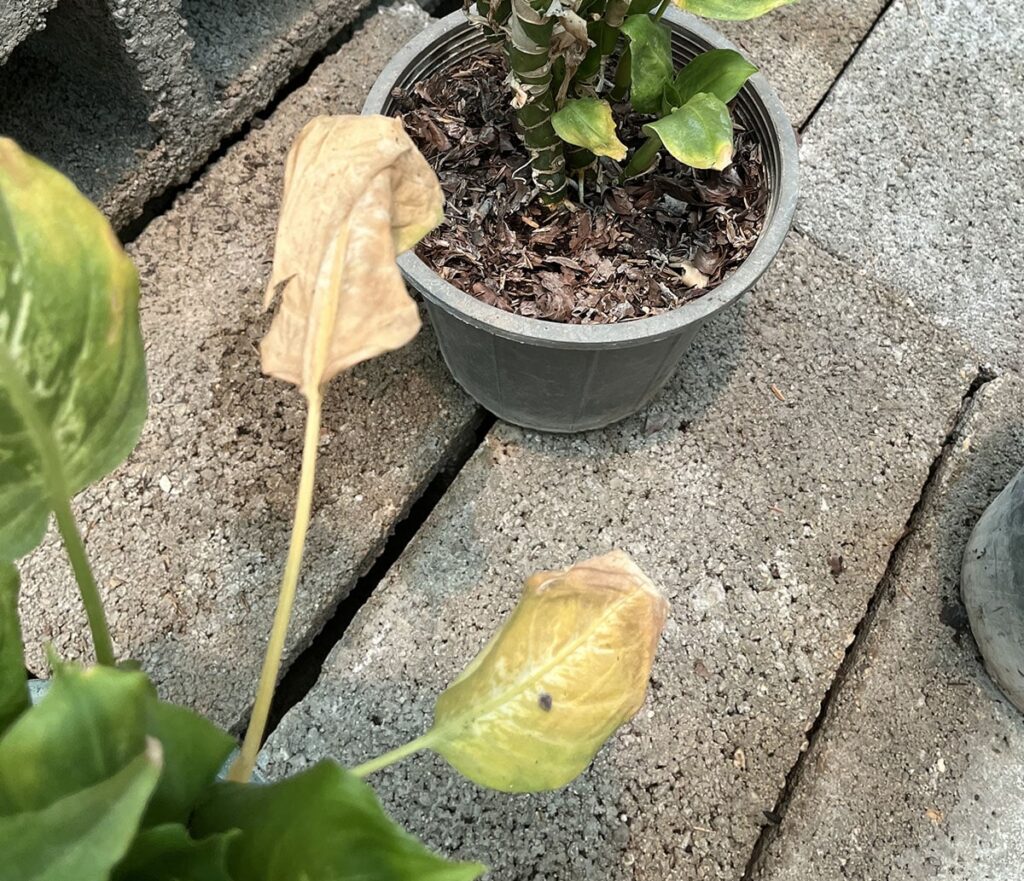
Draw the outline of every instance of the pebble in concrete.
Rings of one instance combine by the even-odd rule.
[[[875,278],[904,291],[999,365],[1024,367],[1024,344],[1020,329],[1024,311],[1024,252],[1020,247],[1020,230],[1024,224],[1024,153],[1021,149],[1020,120],[1024,112],[1024,22],[1018,5],[991,0],[898,0],[887,11],[806,133],[802,153],[806,197],[800,226],[830,249],[866,267]]]
[[[1024,848],[1024,717],[1002,696],[985,674],[959,598],[960,565],[969,535],[980,514],[1024,462],[1024,382],[1011,374],[982,387],[957,433],[921,510],[917,528],[902,550],[871,627],[809,755],[784,820],[755,877],[761,881],[788,881],[897,878],[909,881],[937,878],[967,881],[1018,881]]]
[[[975,373],[964,352],[908,304],[802,238],[794,235],[755,296],[706,328],[678,376],[649,412],[608,430],[575,436],[542,436],[498,424],[333,651],[314,690],[285,718],[263,753],[263,772],[278,777],[328,755],[353,765],[421,733],[431,720],[433,699],[477,651],[516,601],[524,575],[620,547],[667,591],[672,608],[645,708],[601,753],[592,768],[564,792],[514,797],[478,790],[433,756],[418,757],[378,774],[373,781],[394,815],[443,853],[484,859],[501,881],[667,881],[739,877],[845,651]]]
[[[261,128],[233,149],[151,226],[130,250],[142,276],[142,320],[150,377],[150,417],[139,447],[124,468],[76,500],[94,566],[104,588],[117,647],[124,654],[140,658],[166,696],[198,708],[222,724],[233,725],[248,711],[287,548],[305,418],[301,397],[293,388],[260,375],[257,345],[270,320],[259,311],[271,259],[285,153],[294,135],[313,114],[357,111],[378,70],[398,46],[423,27],[427,15],[412,6],[380,12]],[[356,368],[332,384],[326,402],[315,515],[289,652],[293,656],[313,635],[377,554],[397,519],[476,423],[478,410],[451,382],[426,329],[412,346]],[[22,612],[31,668],[43,670],[43,643],[50,640],[64,658],[87,654],[86,631],[68,567],[53,536],[24,564]]]
[[[795,126],[802,125],[839,75],[847,61],[885,6],[885,0],[821,0],[811,3],[803,2],[776,10],[760,18],[747,22],[718,22],[714,25],[737,44],[759,67],[779,94]]]

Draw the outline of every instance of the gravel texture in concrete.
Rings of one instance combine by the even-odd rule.
[[[818,0],[818,2],[799,2],[748,22],[720,22],[715,25],[733,41],[758,65],[777,91],[795,126],[801,126],[841,72],[844,66],[885,6],[886,0]]]
[[[150,418],[137,451],[114,476],[84,493],[76,502],[95,568],[105,592],[116,643],[121,653],[141,659],[166,696],[196,707],[223,724],[236,724],[247,711],[272,614],[285,553],[297,484],[305,410],[297,390],[260,375],[257,345],[270,320],[259,311],[271,260],[285,153],[293,137],[314,114],[357,111],[377,72],[397,46],[422,27],[427,15],[412,6],[380,12],[341,52],[322,65],[309,83],[283,103],[269,121],[226,155],[162,217],[154,221],[130,251],[142,274],[142,322],[150,374]],[[449,378],[427,328],[408,348],[363,365],[332,383],[326,402],[315,514],[289,654],[306,644],[376,555],[396,520],[478,420],[478,411]],[[86,653],[85,627],[68,567],[53,535],[24,565],[22,615],[31,668],[42,669],[44,641],[52,641],[62,657]]]
[[[429,725],[434,698],[480,648],[516,601],[523,577],[618,547],[628,552],[670,596],[671,609],[646,706],[572,786],[554,794],[511,797],[474,788],[435,757],[423,755],[374,777],[387,808],[442,852],[489,861],[496,881],[670,881],[693,878],[739,878],[848,643],[886,565],[975,372],[964,351],[906,302],[795,234],[754,296],[707,326],[672,384],[646,413],[607,430],[574,436],[542,436],[498,424],[337,645],[313,691],[285,718],[263,753],[263,770],[272,777],[295,771],[327,754],[352,765],[408,740]]]
[[[960,566],[967,540],[980,514],[1024,462],[1024,382],[1012,374],[985,385],[976,396],[921,507],[917,529],[903,546],[871,627],[807,759],[784,820],[755,877],[761,881],[829,881],[843,879],[961,879],[965,881],[1018,881],[1024,849],[1024,718],[996,689],[983,670],[959,597]]]
[[[868,39],[805,134],[802,152],[805,196],[801,227],[831,250],[865,267],[875,278],[905,292],[999,365],[1024,367],[1024,336],[1019,332],[1024,312],[1024,252],[1020,247],[1020,230],[1024,223],[1024,152],[1021,148],[1020,118],[1024,115],[1024,22],[1019,5],[990,0],[896,0]]]
[[[0,7],[0,66],[4,62],[16,46],[34,31],[42,28],[46,13],[56,4],[57,0],[6,0]]]
[[[0,7],[0,131],[63,171],[119,225],[137,216],[148,199],[189,178],[224,138],[264,109],[289,77],[371,5],[371,0],[134,0],[14,0],[13,7],[5,0]]]

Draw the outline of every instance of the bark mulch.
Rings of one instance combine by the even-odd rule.
[[[504,60],[498,53],[485,52],[444,70],[395,97],[407,130],[438,174],[446,197],[446,222],[418,245],[418,256],[450,283],[494,307],[529,317],[578,324],[612,323],[661,314],[699,297],[719,284],[752,251],[763,225],[769,195],[759,143],[737,123],[735,162],[723,172],[693,170],[663,153],[657,170],[622,186],[613,185],[617,167],[609,160],[586,180],[582,202],[571,184],[574,203],[553,211],[535,200],[527,157],[515,134]],[[640,128],[645,120],[616,107],[620,138],[632,149],[645,140]]]

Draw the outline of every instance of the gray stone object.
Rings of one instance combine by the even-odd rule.
[[[962,576],[962,595],[973,633],[989,673],[1013,704],[1024,712],[1024,470],[1021,470],[986,510],[975,527],[965,553]]]

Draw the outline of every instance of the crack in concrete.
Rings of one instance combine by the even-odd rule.
[[[839,72],[822,96],[796,129],[801,136],[807,129],[815,118],[819,111],[824,105],[847,70],[859,53],[861,49],[874,32],[878,24],[897,0],[888,0],[884,6],[856,46],[847,58]]]
[[[355,579],[350,590],[326,616],[316,636],[286,667],[276,692],[264,738],[264,743],[276,729],[289,710],[302,701],[315,685],[330,654],[343,637],[349,625],[414,539],[464,467],[484,441],[496,421],[496,417],[480,408],[475,420],[451,442],[437,469],[424,480],[404,511],[395,521],[390,534],[379,546],[371,550],[364,559],[362,575]],[[248,723],[248,714],[230,729],[235,733],[243,732]]]
[[[932,462],[918,498],[911,510],[903,530],[893,546],[885,569],[854,631],[854,635],[820,703],[818,711],[806,734],[804,747],[788,772],[773,809],[765,814],[768,820],[762,827],[742,877],[742,881],[754,881],[764,855],[775,841],[791,801],[802,779],[805,765],[815,749],[819,735],[830,714],[834,702],[853,668],[862,657],[862,651],[883,600],[894,588],[894,574],[902,562],[907,541],[917,529],[923,509],[930,499],[941,467],[948,457],[974,399],[981,388],[998,375],[987,366],[981,365],[964,394],[947,435]]]

